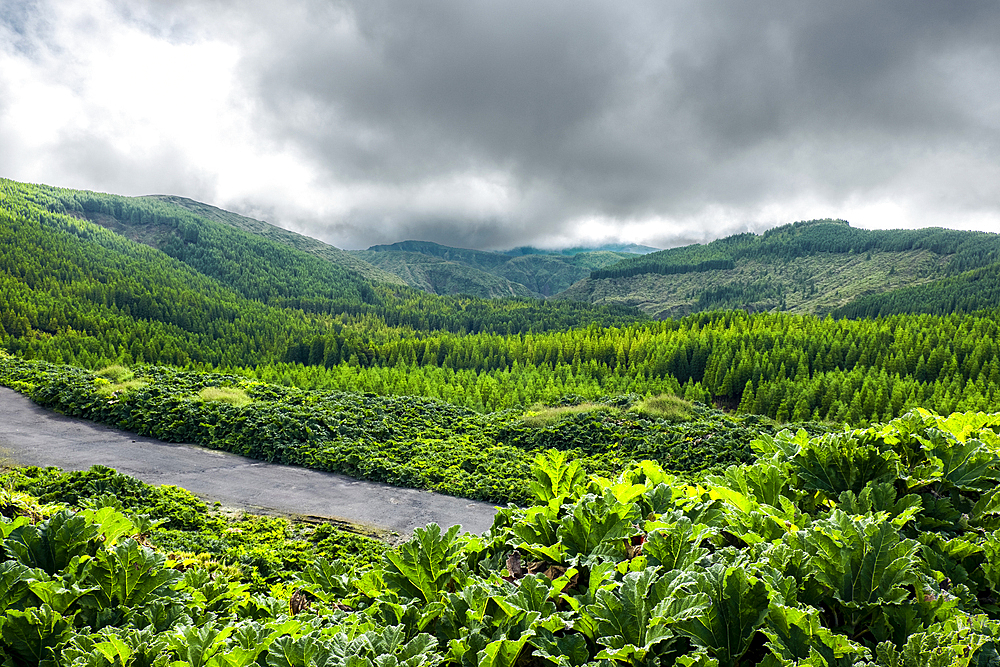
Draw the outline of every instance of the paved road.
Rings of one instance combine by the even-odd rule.
[[[432,521],[444,527],[460,523],[465,530],[480,534],[491,526],[496,507],[485,503],[354,479],[335,474],[262,462],[232,454],[189,445],[161,442],[84,420],[70,418],[41,407],[11,389],[0,387],[0,464],[54,466],[69,470],[84,470],[95,464],[105,465],[151,484],[169,484],[183,487],[202,498],[257,513],[313,516],[406,535]]]

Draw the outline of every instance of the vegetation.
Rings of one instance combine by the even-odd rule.
[[[939,229],[872,231],[855,229],[843,221],[819,220],[782,226],[757,235],[749,233],[732,236],[708,244],[687,246],[630,258],[592,272],[589,279],[567,289],[557,298],[635,305],[654,317],[677,317],[696,312],[738,308],[750,312],[783,311],[824,315],[831,312],[852,317],[883,315],[904,312],[926,312],[944,315],[961,309],[967,312],[996,306],[996,292],[978,279],[989,281],[988,274],[946,279],[1000,261],[1000,235]],[[895,295],[909,287],[924,295],[922,285],[928,285],[932,299],[929,307],[922,307],[915,297],[900,297],[912,307],[903,309]]]
[[[534,300],[489,301],[464,297],[439,298],[402,287],[372,283],[354,273],[308,253],[194,215],[167,203],[20,184],[0,180],[0,346],[21,355],[97,367],[113,362],[158,362],[184,367],[241,366],[281,362],[300,341],[331,335],[345,343],[342,359],[365,358],[364,331],[405,331],[501,332],[540,331],[597,321],[607,324],[630,322],[635,316],[624,310],[595,309],[578,303],[555,308]],[[163,248],[162,253],[62,211],[103,219],[113,215],[146,234],[145,240]],[[267,271],[246,271],[247,266],[268,267]]]
[[[0,475],[0,667],[24,665],[222,667],[436,667],[575,667],[994,666],[1000,659],[1000,414],[1000,366],[994,268],[1000,257],[995,235],[944,231],[865,232],[840,221],[816,221],[630,259],[573,290],[599,301],[598,284],[640,284],[668,295],[643,307],[659,315],[699,309],[736,308],[653,323],[628,308],[597,308],[579,303],[435,296],[405,287],[355,256],[239,216],[177,198],[134,199],[0,181],[0,347],[0,382],[55,410],[166,440],[188,442],[268,460],[506,504],[485,536],[471,536],[430,525],[397,549],[335,528],[223,513],[175,487],[153,488],[103,467],[72,473],[30,467]],[[418,253],[494,276],[516,269],[550,286],[562,265],[604,271],[593,254],[499,256],[423,243],[383,254]],[[757,310],[833,310],[867,293],[837,319]]]
[[[413,287],[437,294],[453,294],[462,292],[485,297],[510,296],[552,296],[564,290],[577,281],[586,277],[592,269],[614,264],[630,254],[605,250],[585,251],[564,254],[536,252],[516,253],[499,253],[449,247],[430,242],[406,241],[389,245],[373,246],[367,250],[353,253],[369,263],[395,275]]]
[[[918,410],[885,425],[815,437],[788,431],[754,441],[759,462],[729,469],[696,485],[684,484],[647,460],[612,478],[588,478],[574,459],[558,452],[535,459],[532,507],[501,509],[489,533],[477,537],[429,525],[369,569],[321,558],[281,573],[282,583],[262,592],[219,561],[194,557],[180,559],[145,544],[134,518],[113,507],[3,517],[0,562],[0,647],[7,664],[146,665],[393,666],[627,666],[851,665],[885,667],[908,665],[988,665],[1000,659],[997,552],[1000,415],[964,414],[943,418]]]
[[[369,536],[349,532],[328,524],[297,522],[212,508],[182,488],[168,486],[152,486],[103,466],[95,466],[87,471],[63,472],[55,468],[23,468],[0,471],[0,514],[9,521],[19,516],[27,516],[37,523],[66,509],[94,516],[122,514],[139,542],[163,552],[180,570],[193,565],[233,578],[238,577],[261,593],[288,580],[317,558],[337,558],[361,572],[378,562],[386,548],[384,542]]]
[[[691,407],[691,421],[671,422],[628,409],[642,400],[636,395],[611,398],[595,409],[555,410],[558,419],[531,421],[521,410],[481,414],[439,401],[412,397],[380,397],[370,394],[306,391],[261,383],[237,376],[177,371],[161,367],[137,367],[134,375],[143,385],[109,395],[102,390],[104,379],[82,369],[0,356],[0,382],[29,394],[36,402],[62,412],[167,441],[191,443],[272,462],[303,466],[397,485],[501,503],[527,503],[531,461],[538,452],[549,449],[572,452],[588,472],[612,476],[634,460],[653,458],[670,470],[688,473],[752,459],[748,444],[759,432],[774,433],[779,426],[752,416],[730,416],[704,407]],[[245,395],[253,404],[230,400],[204,400],[204,392],[229,389],[226,395]],[[813,433],[829,429],[809,424]]]
[[[656,396],[652,396],[638,402],[632,406],[631,411],[649,418],[671,421],[684,421],[692,418],[692,404],[676,395],[668,394],[663,394]]]
[[[887,293],[862,297],[834,311],[834,316],[856,318],[885,316],[903,313],[927,313],[939,315],[963,312],[967,313],[993,308],[1000,303],[1000,263],[998,263],[917,286],[892,291]]]

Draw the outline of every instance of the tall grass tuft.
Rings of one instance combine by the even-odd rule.
[[[126,367],[117,364],[107,366],[96,372],[97,376],[108,380],[113,383],[118,384],[126,383],[134,378],[134,372]]]
[[[647,398],[635,404],[628,411],[650,419],[660,419],[674,422],[690,420],[693,416],[692,411],[692,404],[688,401],[673,394],[663,394]]]
[[[536,427],[550,426],[570,416],[599,411],[613,412],[618,410],[612,406],[590,403],[582,403],[577,405],[552,407],[541,404],[537,404],[531,407],[521,418],[522,423],[527,426]]]
[[[243,407],[251,403],[251,400],[243,389],[230,387],[205,387],[198,394],[199,398],[206,402],[212,402],[227,403],[236,407]]]
[[[133,379],[129,379],[125,381],[113,384],[100,384],[96,391],[98,395],[106,397],[130,391],[139,389],[148,385],[144,381]]]

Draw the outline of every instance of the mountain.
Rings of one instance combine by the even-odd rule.
[[[364,261],[394,275],[412,287],[436,294],[466,293],[485,298],[508,296],[527,297],[548,297],[564,290],[577,281],[589,275],[592,270],[616,263],[630,254],[603,250],[577,250],[555,253],[522,248],[522,252],[511,251],[504,253],[450,247],[431,242],[410,240],[387,245],[375,245],[364,251],[354,251],[354,255]]]
[[[595,323],[612,325],[635,321],[641,315],[632,309],[599,307],[574,302],[550,304],[534,299],[487,300],[466,296],[439,297],[399,284],[373,281],[366,275],[375,275],[353,256],[343,263],[341,252],[295,235],[280,234],[266,224],[235,216],[219,221],[226,213],[191,202],[183,206],[162,198],[125,197],[0,180],[0,347],[21,355],[92,366],[109,361],[165,363],[180,366],[254,366],[284,361],[334,364],[354,358],[362,366],[370,356],[367,341],[387,330],[511,333],[557,330]],[[241,228],[253,225],[257,233]]]
[[[484,298],[511,297],[531,298],[538,296],[524,285],[513,282],[500,276],[459,261],[450,261],[440,256],[411,251],[369,251],[355,252],[357,257],[391,274],[406,284],[429,293],[442,295],[455,294],[468,294]]]
[[[893,295],[898,290],[926,286],[938,293],[939,313],[953,293],[972,278],[958,278],[965,273],[1000,261],[1000,235],[933,228],[914,230],[864,230],[851,227],[846,221],[825,219],[788,224],[760,234],[744,233],[702,245],[696,244],[633,257],[595,271],[555,297],[598,304],[618,303],[635,306],[656,318],[673,317],[701,311],[727,309],[823,314],[852,312],[850,303],[876,303],[876,294]],[[989,308],[997,305],[989,290],[965,289],[963,308]],[[894,306],[867,306],[855,312],[905,312],[898,303]]]
[[[394,284],[405,284],[397,276],[380,270],[350,253],[318,240],[273,225],[183,197],[164,195],[153,195],[141,198],[161,202],[180,207],[203,218],[220,222],[250,233],[263,237],[308,253],[357,273],[373,281]]]
[[[854,318],[879,317],[905,313],[920,313],[943,315],[959,312],[967,313],[1000,307],[1000,262],[984,267],[919,285],[862,297],[834,311],[833,316]]]
[[[518,256],[534,254],[540,254],[573,255],[581,253],[602,252],[611,252],[642,255],[656,252],[662,249],[638,244],[607,244],[602,246],[592,247],[577,247],[555,250],[549,250],[541,249],[530,246],[524,246],[505,251],[503,253],[513,256]]]

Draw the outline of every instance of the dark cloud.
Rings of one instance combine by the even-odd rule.
[[[273,221],[313,232],[338,245],[356,247],[414,237],[475,247],[505,247],[590,235],[669,245],[816,215],[843,216],[897,203],[904,225],[961,224],[964,216],[1000,222],[1000,191],[995,187],[1000,133],[1000,7],[994,2],[943,3],[938,0],[816,3],[786,1],[589,2],[449,0],[394,4],[383,0],[301,0],[283,3],[176,0],[115,5],[123,21],[176,44],[215,39],[239,46],[239,85],[247,96],[256,141],[295,155],[313,174],[309,187],[321,211],[278,191],[228,195],[227,202],[248,211],[271,211]],[[165,166],[177,170],[171,186],[210,190],[213,179],[178,156]]]

